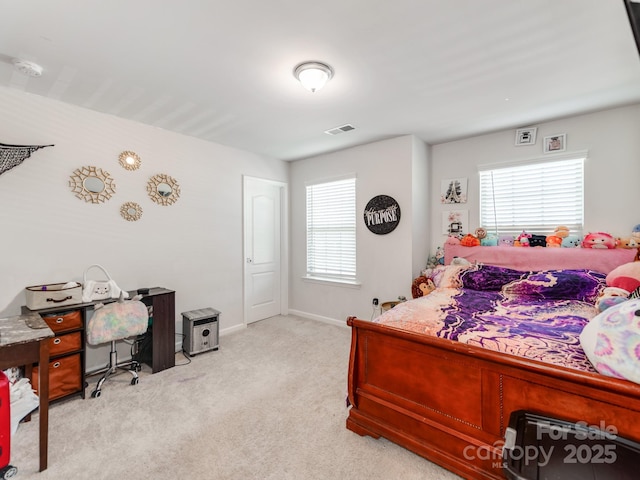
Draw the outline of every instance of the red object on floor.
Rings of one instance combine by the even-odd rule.
[[[0,478],[6,479],[12,477],[17,473],[17,469],[9,465],[10,457],[11,431],[10,400],[10,383],[5,373],[0,370]]]

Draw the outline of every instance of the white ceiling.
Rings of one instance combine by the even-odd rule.
[[[640,101],[640,59],[622,0],[135,0],[0,0],[0,86],[43,96],[199,138],[285,160],[293,160],[400,135],[413,134],[433,144],[499,130],[527,126],[549,120]],[[336,75],[324,89],[312,95],[292,77],[293,67],[305,59],[330,63]],[[13,70],[11,60],[14,56],[39,63],[45,69],[41,78],[29,78]],[[356,130],[329,137],[324,131],[349,122]]]

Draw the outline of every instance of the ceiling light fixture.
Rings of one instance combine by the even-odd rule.
[[[333,77],[333,71],[331,67],[323,63],[317,62],[304,62],[295,67],[294,71],[294,75],[306,89],[312,92],[316,92],[325,86],[325,84]]]
[[[31,77],[40,77],[43,72],[43,68],[39,65],[33,62],[21,59],[15,58],[12,62],[16,70],[24,75]]]

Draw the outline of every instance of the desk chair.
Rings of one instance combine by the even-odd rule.
[[[128,371],[132,376],[131,385],[138,384],[138,371],[142,368],[138,361],[132,360],[119,363],[117,358],[116,341],[143,334],[147,330],[149,318],[147,306],[139,300],[139,295],[129,301],[125,301],[122,295],[118,301],[101,306],[97,303],[94,314],[87,323],[87,342],[91,345],[98,345],[106,343],[111,344],[109,363],[91,395],[94,399],[100,397],[102,385],[113,374],[120,370]]]

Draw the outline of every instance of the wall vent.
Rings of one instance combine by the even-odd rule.
[[[350,131],[356,129],[350,124],[346,124],[341,126],[330,129],[325,131],[326,134],[332,135],[336,135]]]

